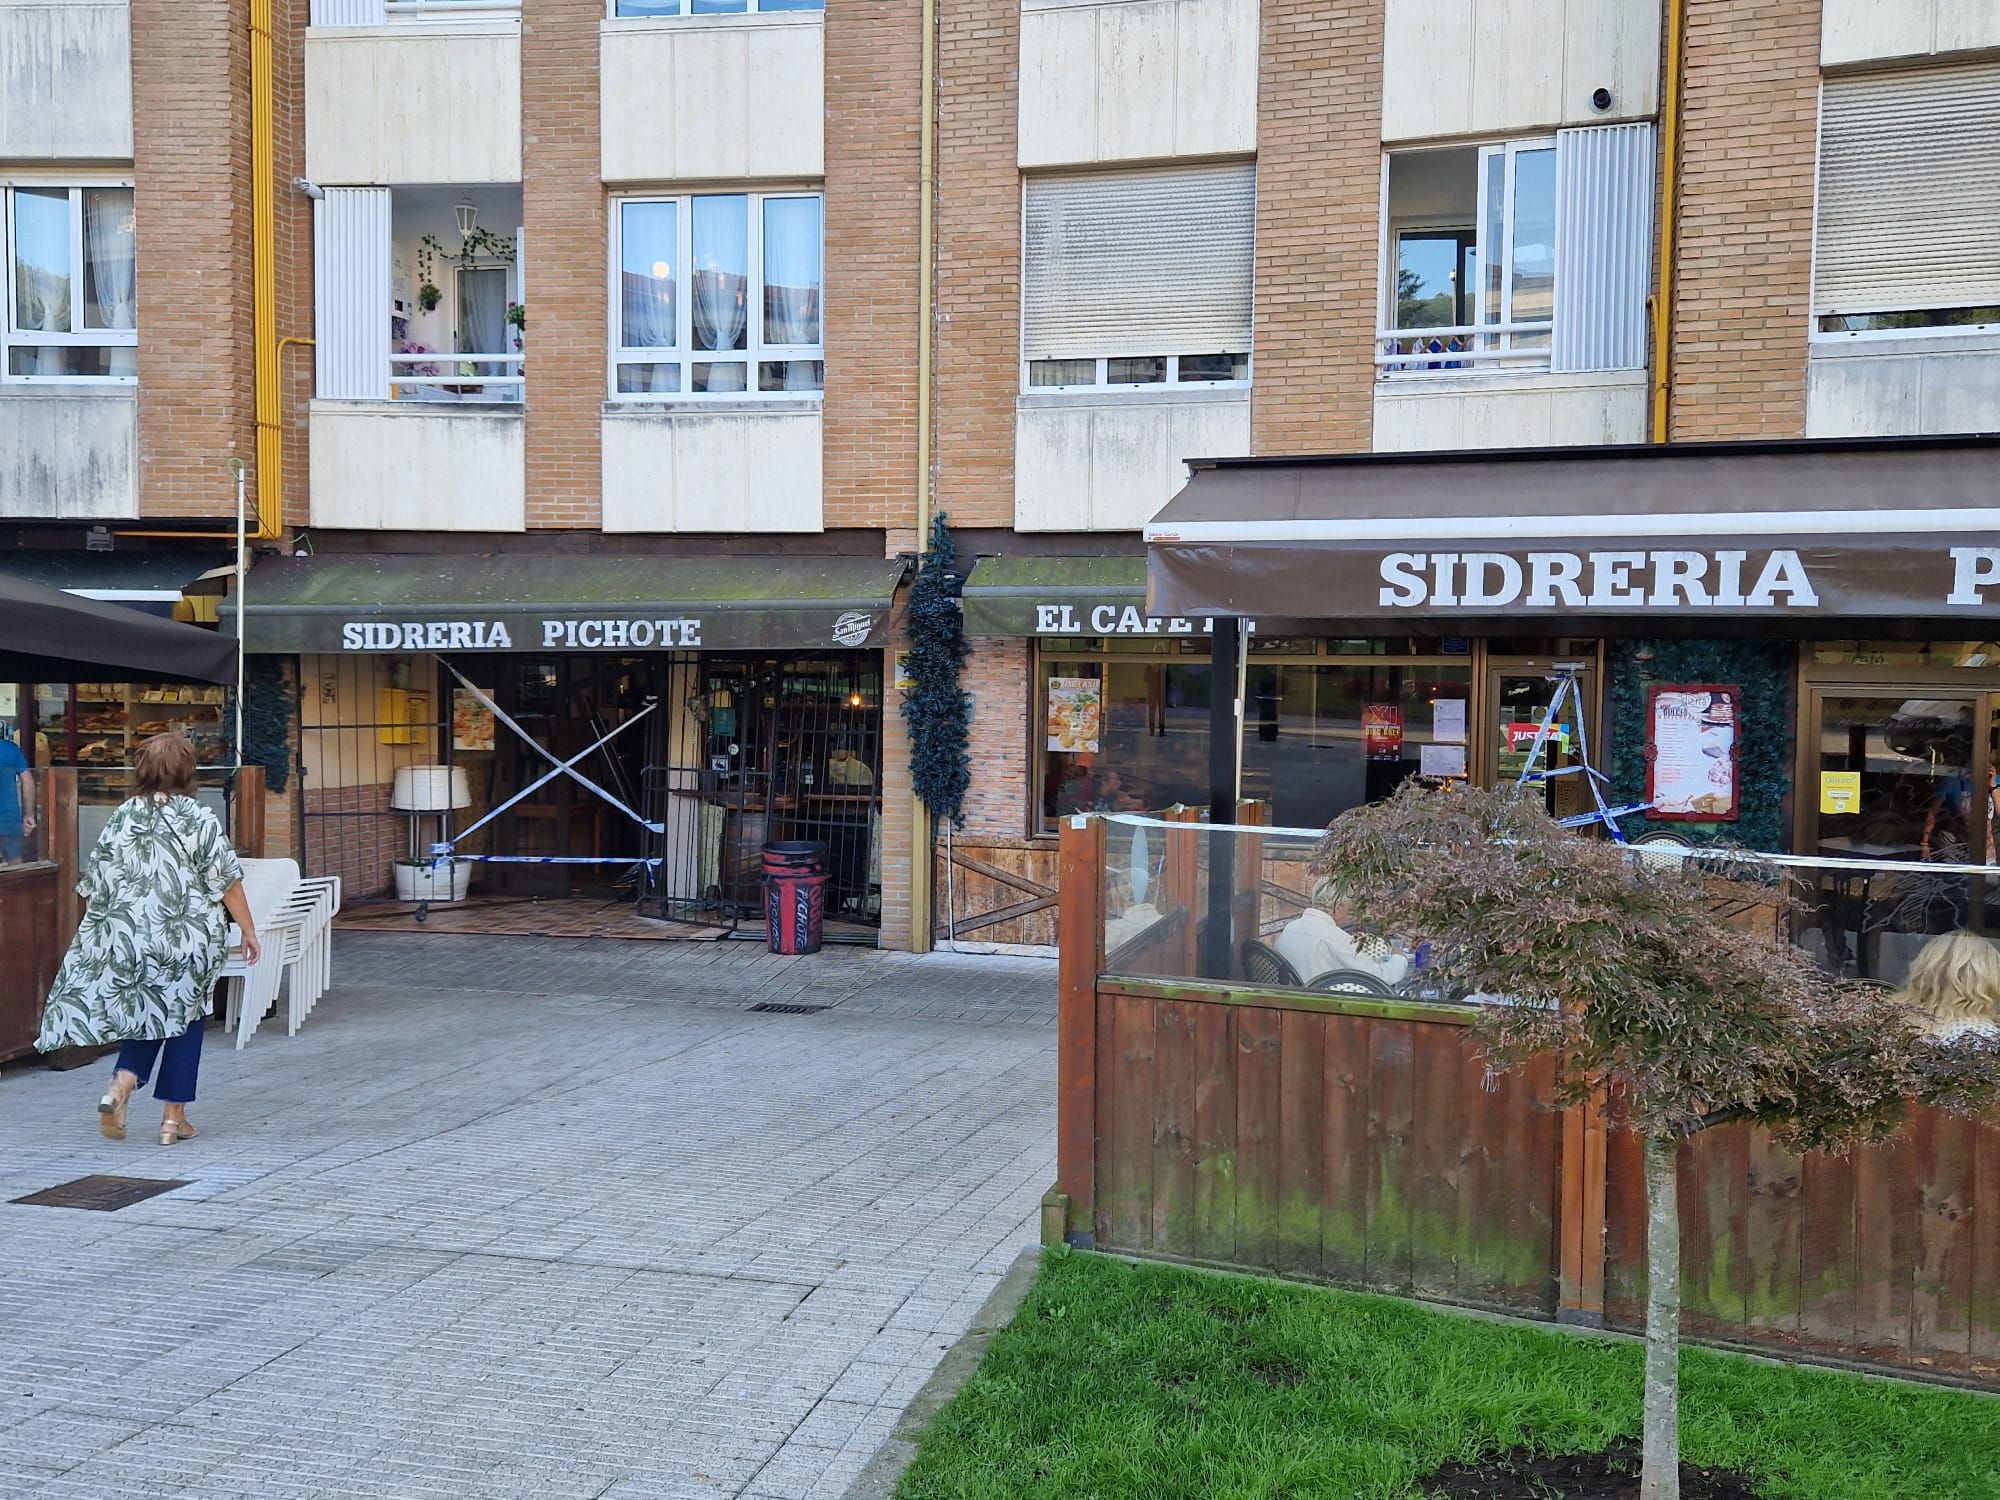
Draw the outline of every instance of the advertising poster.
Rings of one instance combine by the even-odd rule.
[[[1653,804],[1645,816],[1655,820],[1734,820],[1739,816],[1737,734],[1741,693],[1738,687],[1710,685],[1653,685],[1648,690],[1647,800]]]
[[[1399,704],[1375,703],[1363,706],[1361,725],[1365,758],[1370,761],[1401,761],[1404,733],[1403,711]]]
[[[453,694],[453,745],[455,750],[476,751],[492,751],[495,747],[496,724],[493,712],[472,693],[464,688],[456,688]]]
[[[1101,683],[1097,678],[1053,677],[1049,679],[1046,726],[1046,750],[1054,751],[1095,753],[1099,748],[1101,705]]]

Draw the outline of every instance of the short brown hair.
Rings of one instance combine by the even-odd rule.
[[[192,795],[196,789],[197,756],[192,743],[181,733],[168,732],[155,735],[143,743],[134,757],[133,766],[136,794],[140,796]]]

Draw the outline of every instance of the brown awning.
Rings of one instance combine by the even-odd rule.
[[[1488,623],[1516,631],[1529,621],[1569,633],[1744,622],[1798,634],[1824,633],[1833,623],[1989,618],[2000,605],[2000,438],[1972,437],[1709,444],[1294,459],[1195,460],[1189,485],[1148,525],[1149,607],[1154,614],[1285,614],[1401,631],[1464,632]]]

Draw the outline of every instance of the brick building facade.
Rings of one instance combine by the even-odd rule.
[[[828,756],[870,759],[864,914],[888,944],[925,941],[896,664],[899,593],[840,582],[915,552],[924,508],[948,515],[967,561],[973,778],[963,827],[929,865],[930,883],[1007,918],[932,904],[976,939],[1045,941],[1055,819],[1074,806],[1151,805],[1200,793],[1189,728],[1207,710],[1202,625],[1145,614],[1142,526],[1183,483],[1187,458],[1965,431],[2000,359],[1969,271],[1934,321],[1904,280],[1868,304],[1866,173],[1891,159],[1862,125],[1823,144],[1821,113],[1866,94],[1919,121],[1948,88],[1977,88],[2000,27],[1889,15],[1858,0],[1577,0],[1450,25],[1418,0],[1206,0],[1066,6],[942,0],[929,38],[916,0],[698,14],[675,4],[565,0],[456,13],[363,0],[278,0],[273,17],[274,322],[256,326],[250,202],[252,49],[241,9],[137,3],[115,31],[69,50],[80,97],[123,68],[127,96],[0,143],[10,192],[78,164],[76,182],[137,182],[137,379],[0,389],[0,447],[47,451],[52,420],[88,427],[71,475],[0,463],[0,530],[14,555],[79,550],[84,525],[106,526],[122,551],[200,552],[233,518],[232,455],[258,492],[253,349],[284,338],[279,426],[286,468],[271,583],[307,598],[315,573],[397,577],[398,597],[353,598],[354,618],[475,623],[517,607],[530,635],[480,663],[510,706],[533,699],[526,662],[556,659],[575,751],[609,681],[562,629],[631,604],[709,620],[707,639],[646,658],[609,723],[656,697],[664,729],[646,754],[684,775],[794,777],[790,798],[827,798]],[[1482,684],[1487,645],[1446,653],[1267,629],[1255,791],[1320,817],[1309,788],[1351,741],[1342,692],[1376,691],[1365,656]],[[430,754],[454,756],[453,684],[419,653],[354,668],[340,643],[290,651],[302,696],[370,731],[371,766],[326,764],[308,715],[299,778],[271,823],[313,864],[315,818],[384,802],[388,692],[422,697]],[[742,667],[753,699],[833,695],[801,753],[773,726],[758,770],[727,770],[738,704],[718,669]],[[1050,747],[1053,691],[1097,698],[1099,749]],[[935,68],[933,257],[921,259],[922,88],[927,49]],[[833,601],[813,627],[719,638],[717,620],[773,619],[805,598]],[[697,580],[672,599],[593,593],[612,574]],[[550,851],[609,847],[566,800]],[[529,579],[535,598],[462,593],[476,576]],[[1652,381],[1667,378],[1668,431],[1652,431]],[[1669,294],[1665,350],[1647,332],[1660,288]],[[1670,213],[1676,255],[1662,278],[1656,248]],[[1666,76],[1673,20],[1682,22],[1680,76]],[[678,812],[711,838],[717,815]]]

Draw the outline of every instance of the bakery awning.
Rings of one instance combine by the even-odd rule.
[[[905,567],[901,561],[861,557],[464,554],[339,554],[269,560],[252,569],[247,585],[245,649],[255,654],[442,651],[627,652],[662,649],[879,648],[886,642],[892,597]],[[237,630],[235,598],[221,608],[223,629]]]
[[[236,676],[236,642],[207,629],[150,616],[121,604],[91,599],[0,572],[0,682],[126,680],[228,683]]]
[[[1743,625],[1795,635],[1886,628],[1893,622],[1988,618],[2000,604],[2000,437],[1767,442],[1193,461],[1190,482],[1146,528],[1151,613],[1294,615],[1398,632],[1461,633],[1485,623],[1516,630],[1533,621],[1568,632]]]
[[[171,618],[175,608],[204,575],[227,566],[232,559],[226,551],[122,550],[104,552],[70,549],[18,549],[0,553],[0,572],[81,597],[116,603],[142,612]]]

